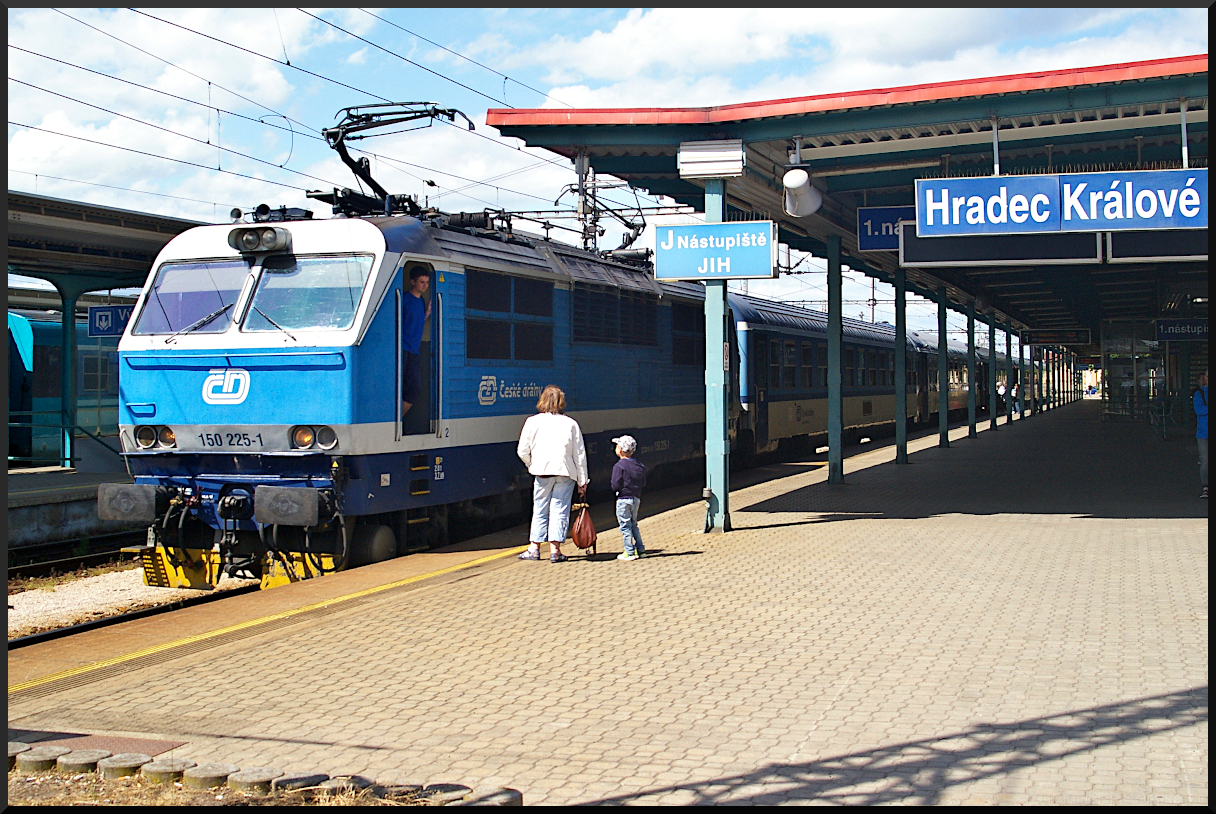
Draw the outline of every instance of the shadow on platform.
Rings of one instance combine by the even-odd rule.
[[[949,736],[914,741],[812,761],[765,765],[753,772],[599,799],[591,805],[649,802],[657,796],[678,792],[688,793],[683,805],[759,805],[813,802],[842,805],[900,804],[932,805],[940,802],[945,790],[1030,768],[1076,754],[1201,724],[1208,719],[1208,687],[1202,687],[1004,724],[980,724]]]
[[[1097,403],[1079,402],[1046,414],[979,434],[978,438],[953,441],[949,449],[932,447],[910,454],[911,465],[882,464],[846,474],[844,485],[817,483],[737,509],[737,526],[768,528],[855,519],[920,518],[943,515],[1049,514],[1101,518],[1207,518],[1207,500],[1200,500],[1195,439],[1181,436],[1163,442],[1146,424],[1099,423]],[[743,517],[748,513],[783,513],[808,511],[820,515],[800,522],[750,526]]]

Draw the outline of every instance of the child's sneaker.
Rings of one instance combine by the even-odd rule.
[[[641,559],[641,556],[635,553],[623,552],[617,556],[616,560],[627,561],[631,561]]]

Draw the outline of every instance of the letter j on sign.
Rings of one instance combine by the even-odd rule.
[[[775,225],[770,221],[742,221],[724,223],[665,226],[656,228],[656,278],[660,280],[704,281],[709,280],[774,278],[777,274],[777,237]]]

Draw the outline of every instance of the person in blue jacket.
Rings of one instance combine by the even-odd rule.
[[[429,288],[430,280],[430,272],[426,267],[417,266],[410,273],[411,286],[403,300],[404,323],[402,332],[403,360],[402,416],[408,413],[421,394],[422,387],[420,357],[420,345],[424,326],[431,310],[430,302],[423,297]]]
[[[1197,419],[1197,429],[1196,433],[1199,456],[1200,476],[1202,489],[1200,499],[1208,499],[1208,374],[1205,370],[1199,379],[1199,388],[1193,396],[1193,404]]]
[[[646,481],[646,467],[633,457],[638,445],[632,436],[624,435],[613,440],[618,458],[611,475],[611,487],[616,493],[616,514],[623,539],[623,551],[616,559],[627,561],[638,560],[646,554],[638,525],[642,492]]]

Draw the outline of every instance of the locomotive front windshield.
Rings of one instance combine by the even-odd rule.
[[[144,307],[132,331],[136,335],[172,334],[190,329],[202,333],[216,333],[225,331],[231,322],[232,310],[249,272],[249,263],[242,259],[166,263],[161,266],[146,299]]]
[[[271,256],[266,259],[243,325],[244,331],[309,330],[342,330],[350,327],[372,266],[372,255],[316,256],[286,256]]]

